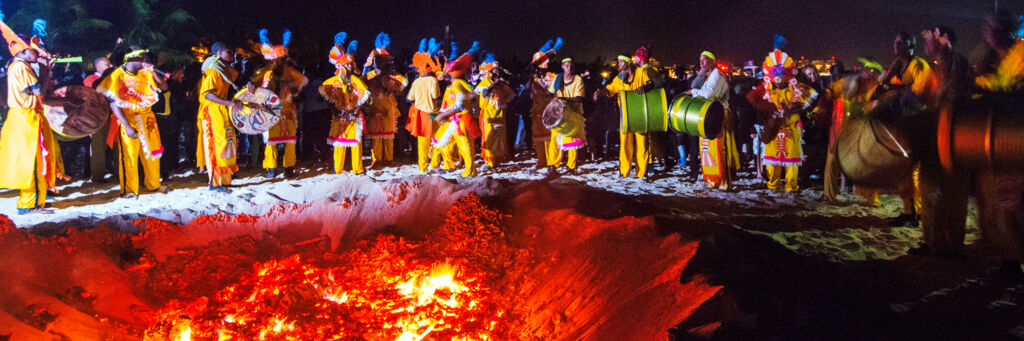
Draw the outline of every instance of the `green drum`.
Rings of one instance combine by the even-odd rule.
[[[708,139],[714,139],[718,136],[722,129],[725,115],[725,110],[721,103],[704,98],[684,95],[676,98],[673,102],[670,110],[671,124],[673,130],[683,133],[702,137]]]
[[[634,91],[624,91],[620,92],[619,97],[620,108],[625,131],[632,133],[663,132],[668,130],[668,114],[667,101],[664,89],[659,88],[645,93],[641,95],[637,95]]]
[[[544,111],[542,117],[542,122],[547,129],[562,136],[575,137],[583,130],[585,120],[581,113],[576,112],[577,106],[567,104],[565,100],[557,98],[551,101]]]

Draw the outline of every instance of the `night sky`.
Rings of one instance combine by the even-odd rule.
[[[501,58],[527,58],[548,39],[561,35],[567,41],[563,53],[587,61],[599,56],[610,60],[617,54],[632,51],[642,44],[652,44],[654,56],[666,63],[695,63],[700,50],[712,50],[723,60],[739,63],[752,59],[760,61],[771,48],[771,37],[776,32],[791,40],[787,50],[791,55],[812,58],[827,58],[834,56],[850,65],[861,55],[887,61],[891,58],[891,38],[901,30],[916,34],[923,28],[944,23],[954,28],[960,36],[959,48],[967,55],[981,41],[981,19],[994,8],[995,0],[951,0],[763,1],[622,0],[558,1],[371,1],[253,0],[239,1],[217,0],[181,0],[182,4],[198,18],[208,33],[265,27],[276,33],[285,25],[295,32],[296,40],[311,39],[326,46],[337,31],[344,31],[361,42],[360,54],[367,53],[377,32],[391,33],[393,49],[415,49],[419,39],[427,35],[442,36],[445,23],[451,25],[464,52],[470,41],[477,40]],[[1024,0],[1002,0],[999,5],[1016,15],[1024,12]]]

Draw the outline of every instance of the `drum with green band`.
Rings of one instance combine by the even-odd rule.
[[[663,132],[668,130],[668,114],[667,101],[664,89],[659,88],[639,95],[634,91],[624,91],[619,93],[619,100],[621,113],[625,131],[631,133]]]
[[[670,112],[671,120],[671,127],[676,131],[709,139],[714,139],[718,136],[722,129],[725,114],[725,110],[721,103],[704,98],[684,95],[676,98],[672,103]]]

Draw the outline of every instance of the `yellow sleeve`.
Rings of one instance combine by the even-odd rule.
[[[975,80],[978,87],[985,90],[996,92],[1009,92],[1018,89],[1024,82],[1024,42],[1017,42],[1008,52],[999,65],[995,73],[979,76]]]
[[[200,99],[203,99],[207,93],[217,93],[220,87],[224,83],[217,71],[211,68],[204,72],[200,86]]]
[[[36,75],[27,63],[12,64],[9,75],[12,79],[12,84],[13,89],[9,89],[8,92],[13,90],[26,93],[30,90],[41,86]]]
[[[579,76],[577,76],[577,79],[573,82],[571,86],[566,89],[567,97],[584,97],[584,90],[582,78]]]
[[[611,83],[606,86],[606,90],[613,96],[618,94],[619,92],[626,91],[624,84],[620,78],[615,77]]]
[[[105,96],[109,97],[113,96],[116,101],[116,94],[120,86],[122,86],[121,75],[122,77],[123,71],[119,68],[112,72],[96,86]]]

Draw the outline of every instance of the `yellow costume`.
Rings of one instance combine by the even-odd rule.
[[[772,88],[765,93],[766,99],[775,105],[777,111],[772,114],[772,118],[783,120],[775,139],[764,144],[763,163],[767,168],[768,176],[768,189],[774,190],[779,188],[784,170],[786,182],[785,191],[792,192],[799,190],[798,179],[798,169],[804,158],[802,151],[801,141],[802,127],[799,113],[784,113],[785,108],[789,108],[794,103],[808,104],[817,94],[814,89],[802,84],[790,84],[782,89]]]
[[[566,136],[558,134],[552,131],[548,152],[548,165],[556,167],[560,167],[563,154],[563,150],[567,155],[567,167],[572,170],[576,170],[578,159],[578,150],[586,145],[585,136],[585,130],[582,126],[575,136]],[[548,90],[558,98],[569,99],[581,99],[584,95],[584,88],[582,76],[575,76],[570,80],[565,80],[556,91],[557,81],[550,84]],[[582,102],[574,101],[566,101],[566,112],[573,112],[583,116],[583,109]]]
[[[139,194],[138,165],[141,159],[144,175],[143,184],[148,191],[160,188],[160,166],[159,159],[163,151],[155,117],[150,107],[158,101],[159,90],[150,70],[142,69],[136,74],[131,74],[122,66],[114,71],[97,86],[97,90],[104,94],[120,108],[128,122],[118,122],[120,127],[120,150],[119,177],[121,185],[121,194]],[[137,138],[130,138],[123,127],[126,123],[137,131]]]
[[[284,155],[281,165],[286,168],[294,166],[296,161],[295,154],[295,146],[297,138],[297,121],[296,106],[294,102],[294,96],[307,84],[308,80],[301,72],[287,65],[276,67],[273,63],[256,73],[252,80],[278,95],[281,101],[281,120],[263,135],[266,146],[263,163],[263,168],[270,169],[278,168],[278,157],[277,144],[284,144]]]
[[[16,60],[9,65],[7,77],[8,87],[7,101],[10,108],[0,134],[0,173],[0,187],[21,190],[17,204],[18,211],[24,213],[31,209],[44,207],[47,189],[54,189],[56,180],[63,171],[58,146],[46,119],[43,115],[42,98],[31,94],[30,90],[37,89],[42,85],[29,63]]]
[[[237,147],[236,132],[231,120],[229,107],[205,99],[206,94],[212,94],[222,99],[227,99],[232,86],[225,78],[234,79],[238,76],[238,72],[232,68],[226,67],[222,69],[228,74],[222,76],[216,68],[210,68],[204,71],[200,88],[198,122],[199,120],[198,163],[206,167],[210,186],[217,187],[230,185],[233,175],[238,169],[236,162],[236,153]]]
[[[502,162],[507,161],[509,157],[506,139],[505,118],[505,109],[508,103],[513,98],[510,98],[511,90],[506,83],[493,81],[490,76],[479,81],[475,90],[480,96],[481,156],[488,166],[493,168]],[[484,96],[484,91],[489,91],[489,96]]]
[[[627,178],[631,170],[633,159],[635,153],[637,166],[637,177],[642,178],[646,175],[647,167],[651,160],[651,141],[648,133],[629,133],[625,127],[626,121],[620,118],[619,134],[620,138],[620,174]],[[605,88],[612,97],[623,91],[634,91],[658,78],[658,71],[650,65],[645,65],[635,70],[632,79],[624,80],[617,77]]]
[[[430,160],[430,148],[433,136],[438,129],[438,123],[429,117],[438,112],[438,100],[441,96],[439,81],[433,74],[425,74],[413,81],[407,99],[412,102],[409,112],[408,123],[405,128],[417,139],[417,150],[418,166],[421,173],[426,171]]]
[[[463,161],[465,169],[461,176],[467,177],[476,175],[474,160],[475,153],[472,141],[479,133],[471,111],[463,106],[463,99],[472,92],[472,86],[464,79],[456,78],[445,91],[440,111],[445,112],[458,111],[441,125],[435,136],[433,144],[434,150],[431,162],[431,168],[436,168],[441,154],[446,152],[445,148],[452,148],[451,143],[455,145]]]
[[[334,149],[334,174],[340,174],[344,169],[346,153],[350,153],[353,174],[361,174],[365,172],[362,162],[362,137],[365,123],[364,118],[359,108],[371,96],[366,86],[359,77],[348,75],[336,75],[324,81],[320,87],[320,92],[326,99],[334,104],[336,113],[332,118],[330,134],[327,141]]]
[[[367,113],[367,119],[366,126],[367,134],[372,141],[372,163],[383,161],[387,162],[393,160],[394,135],[397,128],[397,120],[401,114],[398,109],[395,94],[403,90],[408,82],[406,78],[398,73],[385,76],[378,76],[373,72],[367,76],[367,82],[370,89],[371,99],[366,109]]]

